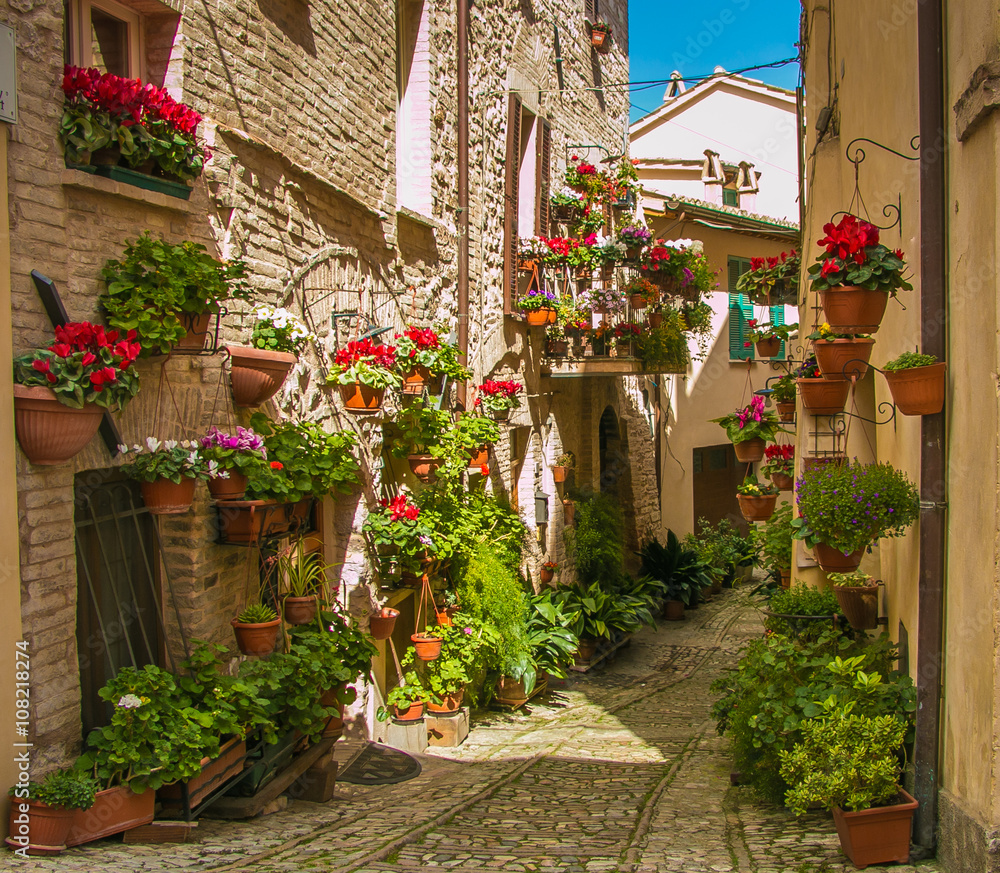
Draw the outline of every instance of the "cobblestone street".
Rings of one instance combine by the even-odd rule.
[[[273,873],[312,870],[364,873],[417,870],[475,870],[652,873],[778,873],[836,873],[854,869],[841,854],[831,817],[817,812],[799,821],[783,811],[757,805],[745,789],[731,787],[725,741],[717,736],[710,716],[710,682],[733,661],[744,640],[761,632],[759,617],[740,592],[727,591],[677,624],[664,623],[655,631],[645,630],[605,669],[566,681],[516,714],[491,713],[479,718],[463,747],[424,756],[422,775],[406,783],[372,788],[341,784],[331,804],[292,803],[286,810],[245,823],[202,820],[193,843],[142,847],[106,841],[66,852],[59,859],[21,861],[7,854],[1,869],[154,871],[197,870]],[[893,871],[933,873],[941,868],[927,862],[916,867],[892,866]]]

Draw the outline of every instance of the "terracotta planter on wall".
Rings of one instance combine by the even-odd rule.
[[[877,332],[884,315],[889,296],[888,292],[867,290],[856,286],[840,286],[818,292],[825,315],[825,320],[836,333],[868,334]]]
[[[943,408],[945,396],[945,377],[946,363],[942,362],[927,366],[895,371],[883,371],[896,408],[905,415],[926,415],[940,413]]]
[[[217,500],[241,500],[245,494],[248,482],[247,476],[235,470],[228,470],[229,478],[212,478],[208,480],[208,488],[212,497]]]
[[[549,569],[542,567],[539,572],[540,574],[540,581],[544,586],[549,584],[553,581],[555,572],[553,569]]]
[[[816,561],[824,571],[846,573],[852,572],[858,568],[865,550],[860,549],[850,554],[846,555],[837,549],[822,543],[818,543],[813,548]]]
[[[289,515],[291,506],[272,500],[238,500],[236,501],[220,501],[216,506],[221,541],[230,544],[244,544],[257,542],[260,538],[286,532],[290,526]]]
[[[233,628],[239,650],[245,655],[264,656],[271,654],[274,649],[280,628],[281,620],[277,619],[270,622],[255,624],[241,623],[236,619],[232,619],[231,624]]]
[[[733,444],[737,460],[742,463],[752,463],[762,460],[764,456],[765,442],[762,438],[754,438]]]
[[[140,794],[135,794],[126,786],[118,786],[98,792],[93,806],[88,810],[76,810],[71,828],[66,840],[66,845],[71,847],[89,842],[146,824],[153,820],[155,804],[155,791],[147,790]]]
[[[842,413],[844,409],[850,389],[851,383],[846,380],[833,381],[822,378],[800,379],[795,379],[801,397],[804,410],[813,415],[826,415]]]
[[[436,470],[444,463],[443,459],[429,455],[417,454],[412,454],[408,456],[408,461],[410,468],[413,473],[421,482],[428,483],[435,481],[436,477]]]
[[[791,422],[795,420],[796,406],[794,401],[790,402],[777,402],[776,404],[779,420],[783,422]]]
[[[856,338],[852,339],[841,338],[830,340],[813,340],[813,347],[818,365],[824,379],[838,381],[854,377],[863,378],[868,370],[868,363],[874,343],[872,338]]]
[[[338,386],[342,401],[346,410],[350,413],[357,415],[375,414],[381,411],[385,392],[385,388],[375,388],[358,383]]]
[[[469,468],[478,468],[489,464],[489,445],[483,445],[475,450],[473,454],[470,454],[468,465]]]
[[[525,320],[529,326],[543,326],[551,323],[555,323],[555,318],[558,312],[553,308],[544,307],[537,310],[531,311],[525,311]]]
[[[878,586],[834,586],[834,593],[840,606],[852,627],[858,630],[868,630],[876,628],[878,623]]]
[[[426,387],[430,395],[435,395],[440,393],[442,381],[440,376],[434,376],[426,366],[417,365],[414,370],[403,376],[402,393],[408,395],[421,395]]]
[[[294,354],[247,347],[231,347],[227,347],[231,357],[231,367],[230,378],[234,401],[238,407],[256,407],[268,400],[280,389],[297,358]]]
[[[843,850],[856,867],[893,862],[905,862],[909,860],[912,819],[919,802],[900,787],[899,792],[899,802],[893,805],[852,812],[848,812],[836,807],[833,811],[834,820]]]
[[[87,404],[81,409],[74,409],[61,403],[50,389],[43,387],[26,387],[15,383],[13,387],[15,433],[22,450],[32,463],[38,465],[55,465],[67,462],[87,445],[99,429],[103,415],[103,409],[95,404]]]
[[[283,605],[283,613],[285,621],[290,625],[297,626],[308,624],[315,619],[318,606],[317,595],[299,597],[289,596],[285,598]]]
[[[206,338],[208,334],[210,325],[215,312],[210,311],[197,315],[179,313],[178,317],[187,330],[186,334],[175,344],[174,348],[188,351],[193,350],[200,350],[204,348]]]
[[[151,514],[158,515],[180,514],[189,511],[193,500],[196,479],[184,477],[179,484],[166,479],[158,479],[152,482],[141,482],[140,487],[145,505]]]
[[[561,483],[566,481],[570,468],[565,466],[554,466],[552,469],[553,481],[557,483]]]

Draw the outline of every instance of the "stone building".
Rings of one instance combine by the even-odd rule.
[[[626,146],[628,65],[626,0],[600,2],[599,17],[613,26],[615,44],[607,55],[592,50],[588,28],[598,3],[563,0],[473,3],[468,13],[468,209],[460,201],[459,11],[451,0],[402,0],[353,4],[226,0],[187,5],[177,0],[29,0],[6,5],[0,23],[12,27],[17,51],[18,118],[4,128],[10,250],[2,304],[11,311],[14,354],[50,343],[51,325],[30,274],[36,270],[53,281],[71,320],[99,320],[100,267],[145,229],[170,242],[198,241],[219,257],[246,259],[259,300],[288,307],[306,319],[318,336],[267,411],[359,433],[367,482],[363,494],[325,501],[316,518],[326,560],[339,565],[337,589],[363,625],[375,585],[357,531],[382,478],[402,472],[382,468],[379,428],[348,417],[319,386],[335,344],[377,328],[438,324],[459,334],[467,314],[468,360],[478,380],[501,373],[525,382],[527,398],[497,450],[490,481],[529,511],[539,490],[549,495],[550,522],[538,527],[530,510],[524,517],[538,531],[536,560],[563,558],[562,514],[548,466],[564,449],[578,456],[577,487],[617,491],[628,506],[632,542],[660,527],[646,385],[641,377],[552,379],[542,375],[538,341],[511,313],[512,239],[547,229],[546,192],[562,174],[570,148],[620,155]],[[62,763],[78,753],[84,731],[100,717],[95,693],[114,666],[177,656],[179,623],[188,637],[232,644],[229,621],[245,594],[248,550],[218,543],[214,509],[201,490],[190,513],[156,521],[138,507],[118,506],[135,532],[117,550],[106,548],[109,489],[120,461],[99,437],[67,465],[39,468],[13,447],[8,410],[1,458],[16,476],[20,572],[3,575],[5,644],[24,637],[31,645],[32,729],[37,771]],[[199,131],[214,153],[187,201],[67,167],[58,138],[63,64],[92,65],[159,85],[204,116]],[[117,423],[125,442],[199,436],[212,424],[246,423],[246,412],[232,407],[223,355],[199,355],[141,361],[142,391]],[[381,690],[376,686],[358,699],[354,729],[365,732]],[[246,336],[239,304],[221,321],[221,344]],[[461,313],[462,235],[468,227],[468,313]],[[128,600],[129,572],[141,574],[151,594]],[[6,537],[15,522],[11,494],[4,515]],[[4,660],[4,694],[12,695],[12,671]],[[158,614],[166,617],[166,639],[155,639]],[[143,570],[136,542],[152,549]]]

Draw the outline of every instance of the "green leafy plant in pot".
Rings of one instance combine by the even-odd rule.
[[[724,428],[728,438],[733,444],[739,462],[749,463],[761,460],[764,454],[765,443],[773,441],[778,433],[792,433],[784,428],[774,412],[765,410],[765,398],[756,394],[747,406],[723,417],[711,420]]]
[[[235,403],[241,407],[257,407],[277,393],[308,342],[314,338],[300,319],[287,309],[258,305],[250,314],[252,325],[249,346],[226,346],[230,356],[230,381]]]
[[[415,671],[409,671],[404,674],[401,682],[387,692],[384,705],[377,707],[376,718],[381,722],[385,722],[391,716],[398,721],[405,722],[419,721],[423,716],[424,705],[430,693],[423,686],[421,676]]]
[[[883,365],[883,373],[896,406],[904,415],[926,415],[939,413],[943,408],[945,396],[945,379],[946,363],[938,363],[936,356],[913,352],[905,352]]]
[[[144,446],[137,444],[132,446],[120,445],[119,450],[123,456],[133,458],[122,466],[122,471],[131,478],[139,480],[144,502],[151,514],[178,514],[186,512],[191,507],[196,481],[209,479],[209,464],[201,454],[199,445],[196,441],[159,440],[153,437],[147,437]]]
[[[53,854],[64,848],[74,817],[74,810],[87,810],[93,806],[99,784],[87,773],[74,770],[58,770],[49,773],[39,782],[18,783],[10,789],[11,807],[10,813],[9,842],[26,850],[28,854]]]
[[[700,559],[696,551],[684,546],[673,531],[668,531],[666,545],[654,538],[644,543],[638,553],[641,561],[641,573],[662,582],[665,605],[665,617],[669,620],[678,620],[684,617],[684,608],[696,602],[704,588],[712,584],[708,565]]]
[[[332,566],[324,562],[322,555],[318,552],[306,552],[302,543],[297,543],[290,551],[278,555],[277,568],[281,582],[281,587],[285,593],[283,600],[283,613],[286,623],[295,626],[308,624],[316,618],[319,598],[324,594],[324,589],[327,582],[326,572]]]

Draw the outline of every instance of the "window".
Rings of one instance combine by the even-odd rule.
[[[729,322],[729,356],[731,360],[746,360],[754,358],[754,349],[752,343],[748,348],[746,336],[749,332],[747,322],[754,318],[753,307],[748,298],[736,290],[737,280],[745,273],[750,271],[751,267],[748,259],[730,256],[728,260]],[[784,324],[784,306],[769,306],[769,315],[770,323],[776,325]],[[777,359],[784,359],[786,354],[785,344],[783,341]]]
[[[724,187],[722,191],[723,197],[723,206],[739,207],[739,192],[734,188]]]
[[[69,9],[70,37],[67,41],[71,63],[85,67],[96,67],[103,71],[128,78],[146,78],[143,53],[143,29],[141,16],[127,7],[112,0],[71,0]]]
[[[397,109],[396,156],[397,206],[430,217],[433,213],[431,125],[432,121],[430,33],[429,10],[424,0],[397,0]]]

